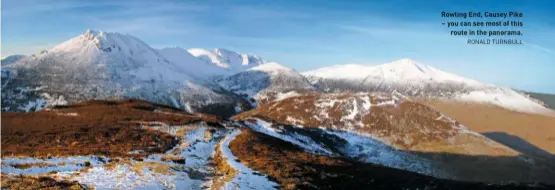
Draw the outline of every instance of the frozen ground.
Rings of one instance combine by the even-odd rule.
[[[237,158],[234,156],[229,148],[229,143],[237,136],[241,134],[241,130],[235,130],[230,134],[225,137],[221,143],[220,148],[223,157],[227,158],[227,163],[232,167],[238,171],[238,172],[231,181],[227,182],[223,187],[225,189],[274,189],[279,185],[274,182],[270,181],[266,176],[254,171],[246,166],[239,162]]]
[[[307,136],[293,132],[293,133],[286,131],[280,129],[272,126],[273,124],[269,122],[260,119],[256,119],[256,123],[252,123],[246,122],[245,124],[250,128],[254,130],[268,135],[274,137],[278,138],[296,145],[300,147],[309,152],[327,155],[331,155],[332,153],[331,151],[324,147],[319,143],[317,143]]]
[[[2,173],[10,175],[49,175],[55,178],[59,178],[78,181],[83,184],[94,187],[98,189],[204,189],[210,187],[213,174],[213,170],[211,164],[211,160],[217,144],[230,130],[220,128],[217,130],[211,130],[209,136],[207,131],[212,129],[202,123],[193,125],[181,126],[169,126],[162,123],[149,122],[148,125],[159,124],[158,126],[152,126],[153,129],[161,130],[175,135],[181,129],[187,130],[183,135],[183,140],[173,149],[168,151],[164,154],[160,154],[150,155],[142,161],[133,160],[121,161],[112,167],[109,167],[109,158],[90,156],[91,157],[84,156],[60,158],[39,159],[35,158],[2,158]],[[185,159],[185,164],[162,160],[162,156],[170,154],[177,156],[183,156]],[[35,164],[25,168],[15,168],[19,164]]]
[[[390,167],[431,175],[448,175],[442,173],[440,174],[434,170],[430,160],[405,152],[396,149],[377,139],[350,131],[342,131],[330,130],[325,128],[313,129],[306,131],[301,134],[293,130],[288,130],[279,125],[275,125],[270,122],[255,118],[256,123],[245,123],[248,127],[254,130],[283,140],[291,143],[303,149],[308,152],[325,155],[340,155],[363,162],[373,163]],[[333,141],[332,145],[328,144],[322,144],[323,141]],[[327,140],[317,141],[313,138],[322,138]]]
[[[85,163],[89,163],[93,166],[101,166],[104,164],[99,157],[91,156],[77,156],[75,157],[61,157],[59,158],[55,157],[46,159],[42,159],[26,157],[18,157],[2,158],[1,169],[2,173],[11,174],[35,175],[46,174],[53,172],[70,172],[77,171],[85,167]],[[15,167],[13,166],[27,164],[32,165],[31,167],[21,168]],[[35,164],[39,164],[37,163],[44,164],[41,166]]]

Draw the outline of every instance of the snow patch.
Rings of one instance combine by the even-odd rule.
[[[292,124],[296,125],[300,125],[304,124],[304,121],[299,119],[293,118],[295,117],[287,116],[286,121],[290,122]]]
[[[2,173],[12,174],[35,175],[47,174],[53,172],[74,172],[85,167],[85,162],[89,162],[92,166],[100,166],[105,163],[99,161],[98,157],[80,156],[76,156],[74,157],[54,157],[46,159],[33,158],[29,157],[24,157],[20,158],[16,157],[2,158],[1,169]],[[34,166],[27,168],[21,169],[12,166],[18,164],[49,164],[49,166]]]
[[[187,173],[174,171],[173,174],[168,175],[154,171],[148,167],[144,167],[140,174],[131,170],[134,164],[138,164],[138,161],[131,161],[131,164],[124,164],[118,165],[112,170],[102,167],[93,167],[87,172],[71,178],[71,180],[75,180],[81,183],[94,185],[96,188],[105,189],[105,188],[114,189],[174,189],[178,187],[188,189],[200,189],[200,187],[204,182],[201,180],[193,180]]]
[[[402,169],[415,172],[429,175],[431,174],[435,174],[432,164],[429,160],[395,149],[384,143],[378,140],[352,132],[340,131],[334,131],[322,129],[325,132],[339,137],[348,142],[343,148],[339,149],[346,156],[360,161],[378,164],[399,169]]]
[[[359,113],[359,112],[356,99],[352,99],[352,109],[347,111],[351,112],[346,116],[344,116],[341,120],[345,119],[350,120],[351,120],[355,119],[355,115],[356,117]]]
[[[362,97],[363,105],[362,103],[363,108],[369,112],[372,105],[371,100],[369,95],[365,95]]]
[[[26,112],[34,111],[38,111],[45,108],[47,103],[45,99],[41,98],[39,99],[35,99],[37,100],[27,102],[24,106],[20,107],[20,109]]]
[[[283,130],[273,127],[272,123],[256,118],[256,124],[248,122],[244,122],[248,127],[258,132],[260,132],[276,138],[278,138],[296,145],[304,149],[309,152],[318,154],[331,155],[332,151],[328,150],[318,143],[312,140],[312,138],[296,133],[287,133]]]
[[[241,107],[239,106],[235,106],[234,109],[235,113],[238,113],[242,111]]]
[[[295,91],[289,91],[291,92],[283,93],[278,93],[276,96],[275,102],[276,101],[280,101],[284,99],[286,99],[292,97],[299,96],[300,94]]]

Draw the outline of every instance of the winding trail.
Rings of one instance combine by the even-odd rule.
[[[232,153],[229,147],[230,142],[236,137],[241,134],[242,134],[241,130],[236,129],[231,133],[224,138],[220,143],[221,143],[219,147],[223,157],[226,158],[228,164],[232,167],[238,171],[238,172],[231,181],[227,182],[223,187],[223,189],[275,189],[279,185],[274,182],[269,180],[266,176],[259,173],[240,163],[238,159]]]

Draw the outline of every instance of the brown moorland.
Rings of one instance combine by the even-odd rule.
[[[258,118],[278,124],[285,125],[301,125],[306,128],[313,128],[322,127],[328,129],[353,131],[359,133],[368,134],[374,138],[396,149],[430,160],[436,169],[444,174],[429,174],[438,177],[458,180],[502,183],[514,181],[519,182],[535,182],[554,183],[552,179],[555,174],[555,163],[553,159],[531,158],[521,155],[511,148],[460,126],[458,121],[449,119],[449,112],[445,115],[433,108],[414,101],[402,100],[390,105],[379,103],[392,101],[376,96],[372,96],[370,109],[362,110],[367,94],[353,94],[304,95],[285,99],[281,101],[269,103],[252,110],[237,115],[233,119],[247,121],[252,118]],[[359,114],[352,114],[353,110],[357,110]],[[358,104],[358,109],[352,108]]]
[[[266,118],[281,124],[296,125],[301,125],[305,127],[321,127],[338,130],[349,130],[373,135],[387,141],[398,149],[428,152],[442,152],[481,155],[516,155],[516,152],[499,144],[491,144],[485,138],[468,133],[459,127],[459,123],[448,119],[439,112],[429,107],[416,102],[408,101],[397,101],[391,104],[382,104],[393,101],[390,97],[368,94],[354,94],[344,93],[323,95],[313,94],[305,95],[289,98],[283,100],[262,105],[255,109],[233,116],[237,120],[243,120],[253,117]],[[372,105],[368,110],[362,110],[366,97]],[[359,111],[350,118],[346,115],[351,115],[353,109]]]
[[[2,156],[30,156],[35,157],[81,155],[102,155],[114,157],[128,157],[130,151],[143,150],[142,154],[131,154],[137,158],[152,153],[159,153],[171,149],[178,141],[175,136],[159,131],[142,127],[147,122],[160,122],[170,125],[180,125],[202,121],[210,123],[217,123],[221,118],[208,115],[187,113],[181,110],[165,106],[132,99],[114,101],[102,100],[93,100],[74,104],[70,106],[60,106],[44,111],[25,113],[3,112],[1,116],[2,142]]]
[[[232,180],[237,174],[239,171],[230,166],[227,162],[225,157],[223,156],[221,151],[220,150],[221,143],[218,143],[216,146],[214,155],[212,161],[212,162],[215,166],[214,170],[215,168],[216,175],[214,175],[212,180],[212,184],[210,188],[212,190],[222,189],[223,185],[228,182]]]
[[[402,189],[549,189],[555,187],[536,184],[532,186],[521,184],[492,185],[481,183],[463,182],[439,179],[406,171],[384,167],[372,164],[358,162],[336,157],[321,156],[308,153],[290,143],[247,129],[243,129],[243,133],[235,138],[230,144],[230,148],[232,152],[242,163],[255,170],[268,176],[281,184],[281,189]]]
[[[59,181],[49,177],[43,176],[38,177],[26,176],[10,176],[2,174],[1,185],[2,189],[19,190],[39,189],[56,190],[64,190],[68,189],[73,190],[89,189],[89,188],[80,184],[76,182],[72,182],[63,180]]]
[[[421,102],[453,118],[474,131],[481,133],[494,140],[530,156],[552,156],[555,152],[555,117],[551,117],[543,115],[516,112],[499,107],[491,105],[450,101],[429,101],[421,101]]]

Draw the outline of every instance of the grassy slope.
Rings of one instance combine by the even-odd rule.
[[[468,127],[474,131],[484,134],[493,134],[497,137],[502,135],[509,141],[513,141],[518,138],[524,142],[529,143],[528,150],[521,150],[529,153],[533,156],[539,152],[544,151],[555,154],[555,118],[541,115],[516,112],[494,106],[482,104],[447,101],[426,101],[425,104],[449,116]],[[523,144],[516,142],[500,142],[503,144]],[[510,147],[514,149],[518,150],[520,148]]]
[[[210,116],[188,114],[180,110],[136,100],[103,101],[94,100],[63,107],[55,108],[50,111],[43,111],[26,113],[2,112],[1,118],[2,142],[1,156],[48,156],[85,155],[92,154],[110,156],[128,156],[128,152],[136,150],[144,150],[146,154],[163,152],[173,147],[178,141],[171,135],[158,131],[142,128],[143,122],[157,121],[170,125],[184,124],[201,121],[214,122],[218,119]]]

